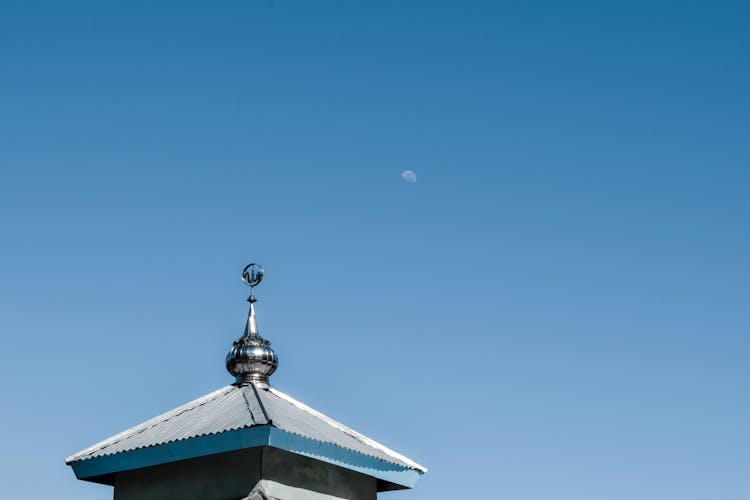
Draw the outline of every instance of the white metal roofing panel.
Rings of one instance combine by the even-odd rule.
[[[65,459],[68,463],[79,460],[117,453],[179,440],[267,423],[263,413],[253,414],[244,399],[242,393],[237,387],[227,386],[129,429]]]
[[[426,469],[407,458],[339,423],[284,394],[274,389],[260,390],[251,385],[241,387],[233,386],[225,387],[129,429],[67,458],[67,463],[153,446],[186,439],[260,425],[270,424],[282,430],[311,439],[332,444],[425,473]]]
[[[275,427],[316,440],[331,443],[368,455],[415,469],[424,473],[427,469],[406,457],[336,421],[281,392],[271,388],[267,391],[259,391],[262,402],[269,411]]]

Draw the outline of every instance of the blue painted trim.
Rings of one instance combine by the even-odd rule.
[[[78,479],[88,479],[123,471],[143,468],[160,464],[242,449],[267,445],[343,467],[392,483],[409,488],[413,487],[421,474],[415,470],[397,465],[332,444],[314,440],[267,425],[263,425],[178,441],[156,446],[134,450],[72,462],[71,465]]]
[[[372,477],[400,485],[405,487],[412,488],[421,474],[417,471],[329,443],[314,440],[273,427],[270,432],[270,445],[287,451],[319,460],[359,472]]]
[[[269,435],[271,427],[266,425],[253,427],[211,435],[197,437],[156,446],[134,450],[72,462],[71,465],[78,479],[84,479],[129,470],[138,469],[170,462],[241,449],[267,445],[269,441]]]

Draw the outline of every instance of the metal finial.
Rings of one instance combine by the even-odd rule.
[[[268,388],[268,377],[275,371],[278,364],[278,358],[270,346],[270,342],[262,338],[258,331],[254,305],[257,300],[254,296],[252,289],[262,281],[264,274],[263,268],[255,263],[251,263],[242,270],[242,281],[251,288],[251,294],[247,300],[250,304],[244,335],[235,341],[226,358],[226,366],[228,371],[236,377],[236,383],[241,385],[252,383],[261,388]]]
[[[262,281],[264,274],[263,268],[254,262],[246,265],[242,272],[242,280],[246,285],[250,286],[251,294],[248,300],[252,303],[256,301],[253,292],[254,287],[258,285]]]

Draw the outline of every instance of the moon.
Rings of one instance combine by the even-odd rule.
[[[402,180],[403,180],[408,183],[412,184],[417,182],[417,177],[416,173],[412,170],[406,170],[402,171],[401,176]]]

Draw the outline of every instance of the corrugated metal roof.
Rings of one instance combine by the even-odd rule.
[[[315,440],[332,444],[405,467],[425,472],[425,468],[380,444],[312,409],[275,389],[260,390],[251,385],[239,387],[234,385],[225,387],[129,429],[67,458],[67,463],[149,447],[191,438],[261,425],[269,424],[282,430]]]

